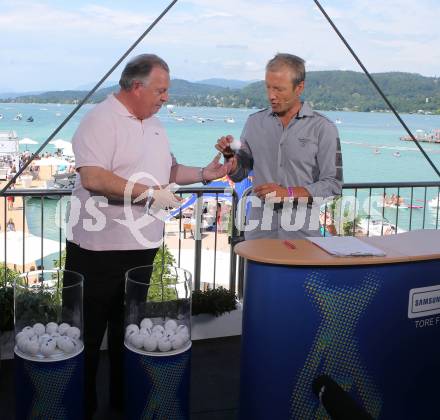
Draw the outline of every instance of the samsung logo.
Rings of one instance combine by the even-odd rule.
[[[428,305],[434,304],[440,302],[440,295],[438,296],[421,299],[416,299],[415,302],[415,306]]]
[[[408,318],[417,318],[422,317],[429,316],[440,313],[440,285],[411,289],[409,293]]]

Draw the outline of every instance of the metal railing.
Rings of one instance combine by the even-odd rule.
[[[187,219],[185,210],[181,210],[171,219],[178,228],[177,232],[172,231],[172,223],[165,223],[165,239],[164,244],[170,247],[170,241],[173,245],[173,249],[179,268],[184,262],[193,274],[194,289],[198,290],[202,287],[215,287],[220,284],[231,290],[236,290],[236,259],[229,238],[236,236],[235,219],[235,207],[237,200],[236,192],[231,189],[218,187],[212,188],[208,186],[203,188],[185,187],[181,188],[176,192],[182,197],[194,197],[193,210]],[[62,261],[65,239],[65,220],[64,216],[71,189],[14,189],[0,196],[3,201],[3,220],[0,237],[3,244],[3,252],[0,251],[0,260],[6,262],[1,279],[6,283],[6,266],[20,272],[27,271],[49,265],[56,260]],[[204,241],[210,241],[213,245],[213,261],[210,282],[202,278],[202,274],[208,277],[209,264],[202,264]],[[229,268],[227,275],[227,279],[223,278],[218,281],[218,274],[217,257],[220,252],[227,253]],[[26,241],[31,237],[35,243],[35,236],[39,238],[40,253],[30,262],[27,253]],[[10,239],[12,230],[7,230],[8,220],[13,214],[15,222],[20,219],[22,228],[15,233],[16,244],[12,245]],[[57,241],[59,245],[57,252],[49,255],[44,251],[48,240]],[[183,256],[184,244],[193,254],[193,266],[182,260],[188,256]],[[21,260],[19,262],[8,247],[18,244],[21,248]],[[207,216],[203,201],[210,200],[210,208],[215,207],[215,213]],[[220,215],[218,203],[224,203],[230,200],[230,205],[223,205],[223,210],[226,206],[228,210]],[[191,227],[190,241],[186,240],[186,224],[189,220]],[[9,196],[15,199],[15,206],[9,209],[7,205]],[[173,240],[172,235],[177,235],[177,244]],[[220,237],[223,249],[219,248]],[[36,256],[35,251],[31,255]],[[21,203],[16,205],[20,199]],[[222,272],[225,273],[224,266]]]
[[[242,232],[237,230],[236,216],[240,201],[232,189],[208,187],[182,187],[177,192],[183,197],[195,197],[191,214],[181,209],[170,222],[165,224],[165,245],[172,248],[178,267],[183,266],[193,272],[195,290],[222,285],[242,296],[244,261],[235,255],[233,249],[235,244],[243,240]],[[393,234],[414,229],[438,229],[440,222],[440,182],[419,182],[415,183],[362,183],[344,184],[343,195],[336,200],[328,202],[321,208],[321,227],[323,236],[329,234],[367,236]],[[71,194],[71,189],[15,189],[1,195],[3,214],[0,237],[3,247],[0,253],[0,260],[5,261],[2,279],[6,282],[6,266],[22,272],[40,266],[62,259],[65,239],[64,216],[68,199]],[[23,227],[20,242],[15,233],[15,245],[8,239],[11,235],[7,230],[8,220],[13,213],[15,220],[20,220]],[[39,257],[29,262],[29,250],[25,243],[29,237],[24,233],[27,227],[38,250],[32,249],[32,255]],[[58,243],[57,251],[48,256],[45,250],[47,239]],[[204,203],[210,199],[209,207],[216,209],[208,215],[204,213]],[[17,261],[17,249],[7,249],[12,246],[21,247],[21,261]],[[14,209],[9,208],[7,197],[15,197]],[[250,188],[240,199],[244,201],[250,192]],[[220,220],[218,203],[223,203]],[[16,206],[21,199],[21,207]],[[40,244],[35,243],[36,236]],[[218,274],[219,268],[223,275]]]

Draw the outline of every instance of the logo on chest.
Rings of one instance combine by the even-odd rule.
[[[309,144],[311,140],[309,139],[311,138],[307,138],[302,137],[298,138],[298,141],[301,147],[304,147]]]

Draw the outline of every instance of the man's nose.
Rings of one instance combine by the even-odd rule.
[[[168,92],[164,92],[161,96],[161,98],[160,98],[162,102],[167,102],[169,98],[169,94]]]

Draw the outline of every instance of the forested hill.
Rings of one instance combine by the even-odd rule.
[[[382,111],[387,109],[384,102],[363,73],[348,71],[312,71],[307,74],[306,87],[304,95],[304,99],[312,103],[314,109],[325,110]],[[264,81],[252,83],[240,89],[233,89],[201,83],[194,83],[174,78],[171,83],[169,103],[184,106],[254,107],[258,108],[267,107]],[[440,79],[407,73],[391,72],[393,73],[377,73],[372,75],[399,112],[417,112],[422,111],[440,114]],[[29,95],[3,99],[1,102],[76,103],[87,94],[87,91],[78,91],[70,90],[47,92],[36,95]],[[118,85],[97,90],[89,102],[99,102],[112,92],[118,90]]]

